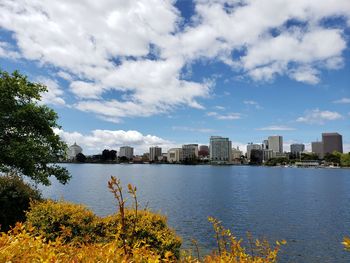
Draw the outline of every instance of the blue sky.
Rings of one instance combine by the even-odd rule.
[[[105,148],[116,149],[123,145],[135,146],[136,153],[146,152],[149,146],[159,145],[165,149],[187,143],[207,144],[211,135],[227,136],[237,145],[244,148],[247,142],[260,142],[268,136],[277,134],[283,136],[286,151],[290,143],[297,142],[305,143],[308,149],[310,142],[320,138],[322,132],[338,132],[343,135],[344,149],[350,152],[350,2],[346,0],[295,0],[249,0],[245,1],[203,0],[192,1],[148,0],[113,1],[109,0],[95,1],[15,1],[4,0],[0,6],[0,69],[8,71],[19,70],[33,81],[45,83],[50,91],[43,95],[43,101],[58,113],[61,129],[56,131],[69,145],[75,141],[83,147],[85,153],[96,153]]]

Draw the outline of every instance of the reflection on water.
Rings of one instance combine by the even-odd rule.
[[[311,169],[232,166],[192,166],[170,165],[114,165],[92,164],[66,164],[72,176],[71,182],[64,186],[54,181],[51,187],[43,187],[44,196],[56,199],[64,198],[66,200],[85,204],[102,216],[116,212],[116,206],[112,195],[107,188],[107,182],[111,175],[118,177],[126,187],[129,182],[137,187],[141,204],[168,216],[169,224],[183,237],[184,245],[188,246],[190,239],[196,238],[204,251],[215,248],[212,229],[207,220],[207,216],[213,216],[223,221],[225,226],[230,228],[237,236],[244,238],[246,231],[250,231],[256,236],[264,236],[271,240],[286,239],[288,243],[281,252],[281,262],[350,262],[350,253],[344,252],[341,243],[343,236],[350,235],[350,170],[340,169]]]

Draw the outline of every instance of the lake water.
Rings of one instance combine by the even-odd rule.
[[[138,196],[142,205],[167,216],[170,225],[183,238],[184,246],[188,247],[192,238],[197,239],[203,253],[215,248],[212,226],[207,221],[207,216],[213,216],[220,220],[238,237],[244,237],[248,230],[256,237],[266,237],[269,241],[286,239],[288,243],[281,251],[280,262],[350,262],[350,252],[345,252],[341,243],[344,236],[350,234],[350,169],[322,169],[280,168],[238,166],[209,166],[153,165],[77,164],[65,164],[72,176],[71,182],[64,186],[54,181],[50,187],[43,187],[43,193],[45,197],[57,199],[63,198],[69,201],[86,204],[98,215],[104,216],[116,212],[116,204],[111,193],[107,190],[107,182],[111,175],[120,178],[125,188],[128,182],[138,187]]]

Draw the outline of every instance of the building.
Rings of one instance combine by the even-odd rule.
[[[247,148],[247,159],[250,160],[251,152],[251,150],[255,149],[257,150],[261,150],[262,146],[259,144],[248,143]]]
[[[182,148],[171,148],[173,149],[169,149],[167,153],[167,161],[170,163],[176,163],[180,162],[183,158],[182,157]]]
[[[198,154],[200,158],[204,158],[209,156],[209,147],[206,145],[201,145],[199,148]]]
[[[271,151],[275,152],[283,153],[283,137],[281,136],[275,135],[277,136],[269,136],[268,139],[268,149],[273,150]]]
[[[182,146],[182,160],[186,161],[190,161],[197,160],[198,158],[198,144],[187,144]]]
[[[130,160],[133,159],[134,151],[133,147],[127,146],[124,146],[120,147],[119,153],[119,157],[125,157]]]
[[[290,147],[290,152],[293,154],[297,154],[297,155],[303,152],[304,152],[305,148],[305,145],[303,144],[291,144]]]
[[[76,142],[68,148],[68,159],[70,160],[74,160],[77,154],[82,153],[83,150],[82,149],[79,145],[76,144]]]
[[[269,148],[268,140],[263,140],[262,145],[262,149],[264,150],[268,150]]]
[[[275,157],[274,152],[272,150],[268,149],[264,149],[263,152],[263,162],[266,162],[271,159]]]
[[[328,153],[332,153],[335,151],[342,153],[343,153],[343,148],[342,135],[341,135],[337,133],[322,133],[323,152],[324,155]]]
[[[234,148],[233,146],[232,151],[232,160],[235,160],[240,159],[243,154],[243,152],[239,149],[238,145],[237,148]]]
[[[161,148],[157,146],[155,147],[150,147],[149,150],[149,161],[152,162],[160,160],[162,156],[162,148]]]
[[[219,136],[211,136],[210,139],[210,160],[214,162],[231,162],[232,160],[232,142],[227,138]]]
[[[323,142],[316,141],[311,143],[312,153],[317,154],[318,158],[322,159],[324,157],[323,148]]]

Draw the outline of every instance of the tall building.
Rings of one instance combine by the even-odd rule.
[[[294,154],[299,154],[305,150],[305,145],[303,144],[291,144],[290,147],[290,152]]]
[[[262,145],[262,149],[264,150],[268,150],[269,148],[268,140],[263,140]]]
[[[269,136],[268,139],[268,149],[273,150],[271,151],[275,152],[283,153],[283,137],[281,136],[277,136],[277,135],[275,136]]]
[[[127,146],[124,146],[120,147],[119,153],[119,157],[125,157],[129,159],[129,160],[133,159],[133,151],[134,151],[133,147]]]
[[[343,153],[343,148],[342,135],[341,135],[337,133],[322,133],[323,150],[323,154],[332,153],[335,151],[342,153]]]
[[[198,159],[198,144],[187,144],[182,146],[182,160],[194,160]]]
[[[149,161],[154,162],[154,161],[158,161],[162,155],[162,148],[161,148],[157,146],[155,147],[150,147],[149,150]]]
[[[211,136],[210,139],[210,160],[216,162],[214,161],[225,162],[231,162],[232,158],[232,145],[231,141],[227,138],[219,136]]]
[[[251,154],[251,150],[255,149],[256,150],[261,150],[262,146],[259,144],[248,143],[247,148],[247,159],[250,160]]]
[[[71,160],[75,159],[76,155],[80,153],[82,153],[82,148],[78,145],[76,143],[76,142],[68,148],[68,158]]]
[[[183,158],[182,157],[182,148],[171,148],[173,149],[169,149],[167,153],[167,161],[170,163],[176,163],[180,162]]]
[[[318,158],[322,159],[324,157],[323,148],[323,142],[315,141],[317,142],[313,142],[311,143],[312,153],[313,153],[317,154]]]

